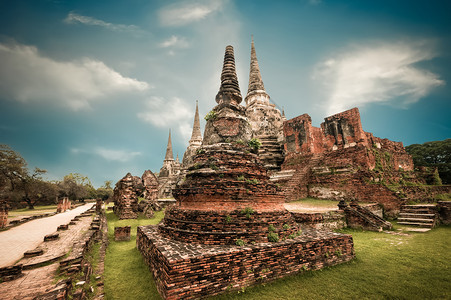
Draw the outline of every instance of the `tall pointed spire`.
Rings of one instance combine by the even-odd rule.
[[[171,136],[171,130],[169,130],[169,135],[167,147],[165,158],[164,160],[166,161],[169,160],[174,160],[173,155],[172,145]]]
[[[225,103],[230,103],[239,104],[242,100],[241,94],[237,77],[235,66],[234,51],[232,46],[228,45],[225,50],[224,61],[223,67],[221,75],[221,85],[218,93],[216,96],[216,101],[218,104]]]
[[[195,144],[200,146],[202,142],[202,136],[200,126],[199,114],[198,109],[198,102],[196,99],[196,109],[195,114],[193,127],[191,139],[190,138],[189,144],[191,145]]]
[[[266,93],[262,79],[256,54],[254,42],[252,35],[251,50],[251,58],[250,65],[249,80],[248,91],[246,97],[245,96],[246,105],[249,106],[256,102],[263,104],[269,105],[269,95]]]
[[[265,91],[264,85],[262,79],[256,54],[256,52],[253,37],[252,35],[251,50],[251,56],[250,67],[249,80],[248,91],[247,93],[248,95],[253,92],[258,91]]]

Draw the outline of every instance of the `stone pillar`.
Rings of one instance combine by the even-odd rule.
[[[96,200],[96,213],[99,214],[101,213],[102,209],[102,199],[98,198]]]
[[[2,228],[6,227],[7,223],[8,213],[8,206],[6,202],[6,201],[2,200],[4,201],[0,201],[0,228]]]

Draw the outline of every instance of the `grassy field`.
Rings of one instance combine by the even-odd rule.
[[[348,263],[318,271],[311,271],[296,275],[260,286],[251,287],[242,292],[237,292],[216,297],[212,299],[366,299],[451,299],[451,265],[449,257],[451,250],[451,226],[442,226],[426,233],[411,233],[393,234],[370,232],[346,229],[340,232],[353,235],[356,253],[356,259]],[[158,213],[154,219],[123,220],[119,221],[112,212],[108,212],[110,243],[107,252],[105,264],[105,291],[107,299],[159,299],[152,276],[136,248],[136,229],[137,225],[156,224],[162,219],[164,213]],[[132,225],[132,238],[130,242],[114,242],[112,235],[115,226],[123,226]],[[395,229],[402,227],[395,223]]]
[[[337,205],[339,201],[331,200],[324,200],[313,198],[305,198],[295,201],[287,203],[290,204],[302,204],[303,206],[307,206],[324,207],[337,208]]]
[[[26,216],[41,214],[46,213],[54,212],[56,211],[57,205],[47,205],[45,206],[36,206],[34,207],[36,208],[31,210],[27,208],[23,208],[9,211],[8,214],[9,217]]]
[[[111,211],[107,211],[108,232],[109,244],[106,252],[105,261],[104,285],[106,299],[161,299],[156,289],[154,281],[148,267],[144,262],[141,255],[136,247],[136,234],[137,226],[156,224],[164,217],[164,211],[157,212],[152,220],[141,217],[135,220],[118,220],[117,216]],[[131,225],[131,240],[118,242],[114,241],[114,227]]]

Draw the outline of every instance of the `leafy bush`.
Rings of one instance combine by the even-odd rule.
[[[268,231],[271,232],[275,232],[276,230],[273,224],[270,224],[268,227]]]
[[[248,219],[250,219],[252,214],[255,212],[251,207],[247,207],[242,210],[241,211],[242,214],[245,214]]]
[[[235,243],[237,246],[244,246],[245,244],[245,242],[241,239],[237,239]]]
[[[288,224],[284,224],[283,227],[284,230],[289,230],[290,229],[290,225]]]
[[[217,112],[213,110],[208,113],[207,114],[204,118],[208,123],[209,120],[213,120],[217,118]]]
[[[262,144],[259,139],[255,138],[252,138],[252,139],[248,141],[248,146],[252,149],[254,153],[257,153],[259,148],[260,148]]]
[[[278,242],[279,240],[279,236],[278,234],[274,232],[270,232],[267,237],[268,237],[268,241],[271,242]]]

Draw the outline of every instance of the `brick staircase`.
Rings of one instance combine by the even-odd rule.
[[[259,156],[264,164],[266,169],[270,171],[276,171],[280,170],[280,166],[284,159],[282,146],[281,146],[276,137],[270,136],[262,137],[261,136],[260,140],[262,144],[259,150]]]
[[[314,154],[307,164],[296,170],[283,170],[276,173],[271,176],[270,180],[274,182],[279,183],[283,186],[282,188],[282,192],[285,196],[285,202],[294,201],[300,198],[304,198],[308,196],[308,192],[307,187],[308,177],[310,174],[311,168],[318,165],[322,157],[322,156],[318,154]]]
[[[399,214],[398,219],[398,224],[410,226],[414,227],[431,228],[435,227],[437,220],[437,209],[435,204],[427,204],[423,205],[403,205]]]

